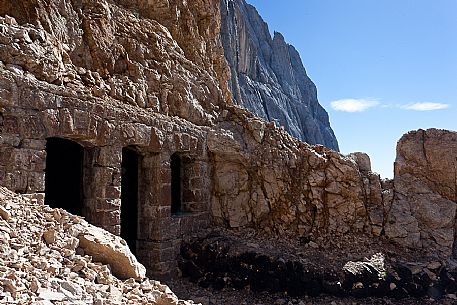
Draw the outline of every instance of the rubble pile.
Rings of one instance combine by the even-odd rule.
[[[40,200],[17,195],[0,186],[0,303],[15,304],[95,304],[99,305],[108,304],[193,304],[193,302],[180,301],[168,287],[145,277],[145,269],[130,252],[124,240],[90,224],[80,217],[72,215],[61,209],[53,209],[40,203]]]

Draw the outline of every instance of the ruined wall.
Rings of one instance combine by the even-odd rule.
[[[116,234],[120,233],[120,180],[121,152],[123,147],[132,146],[142,155],[140,210],[137,250],[140,261],[148,267],[149,272],[159,275],[166,275],[176,264],[174,258],[179,250],[180,238],[198,228],[206,227],[210,223],[207,204],[209,196],[205,130],[181,119],[162,116],[148,109],[121,103],[107,96],[94,97],[90,88],[81,86],[78,90],[71,86],[59,86],[40,79],[40,73],[32,69],[41,62],[35,53],[28,55],[26,51],[47,50],[49,40],[33,43],[26,40],[34,33],[47,37],[48,33],[34,27],[17,25],[12,18],[0,18],[0,26],[7,30],[2,32],[2,39],[12,41],[7,46],[13,48],[22,48],[14,59],[16,64],[7,64],[7,54],[3,52],[0,67],[0,184],[20,193],[45,192],[46,137],[58,137],[72,140],[83,146],[86,152],[84,203],[84,215],[91,223],[99,225]],[[176,152],[191,159],[187,177],[195,183],[188,186],[183,199],[187,203],[189,213],[181,216],[172,216],[170,210],[170,155]],[[43,63],[42,68],[50,67]]]
[[[85,148],[84,216],[91,222],[119,235],[122,147],[133,147],[141,157],[137,249],[138,258],[155,276],[164,276],[176,270],[176,258],[182,238],[211,225],[233,228],[252,227],[271,234],[324,242],[322,238],[361,233],[376,237],[385,236],[401,244],[449,256],[454,239],[455,189],[452,180],[455,174],[455,133],[431,131],[409,134],[399,145],[395,182],[384,181],[370,169],[368,156],[361,153],[345,156],[319,145],[313,146],[298,141],[281,128],[256,117],[245,109],[232,105],[225,87],[227,67],[221,64],[220,41],[216,34],[218,22],[214,23],[208,18],[218,11],[210,2],[164,2],[167,6],[153,5],[145,12],[146,2],[132,2],[135,6],[121,2],[55,0],[46,2],[38,1],[7,1],[0,5],[0,72],[0,184],[20,193],[43,193],[45,189],[46,138],[59,137],[77,142]],[[171,215],[171,179],[170,156],[177,152],[185,161],[183,180],[183,215]],[[187,26],[192,29],[187,42],[180,29]],[[167,19],[169,9],[173,11],[178,27]],[[443,152],[451,157],[442,159]],[[436,143],[452,143],[443,146]]]

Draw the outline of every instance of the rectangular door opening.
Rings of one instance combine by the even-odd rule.
[[[170,159],[171,177],[171,211],[172,215],[182,214],[183,211],[182,204],[182,176],[183,172],[182,165],[182,158],[176,153],[171,155]]]
[[[62,208],[75,215],[82,216],[83,202],[83,171],[84,149],[81,145],[73,141],[61,138],[54,138],[47,138],[46,150],[45,187],[45,203],[53,208]]]

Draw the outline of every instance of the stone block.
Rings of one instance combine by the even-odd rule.
[[[45,190],[45,173],[43,172],[29,172],[28,175],[28,179],[27,177],[28,184],[27,191],[30,192],[44,192]]]
[[[94,151],[95,159],[94,161],[97,166],[106,167],[120,167],[121,163],[122,155],[122,149],[119,147],[102,147],[98,148],[95,148]]]
[[[200,201],[201,195],[201,191],[197,190],[185,190],[183,191],[182,200],[185,202],[191,202]]]
[[[18,104],[18,89],[16,83],[16,82],[11,79],[9,79],[5,76],[0,77],[0,107],[11,106],[13,106]]]
[[[75,109],[73,113],[73,117],[74,127],[78,134],[83,134],[87,133],[88,129],[89,129],[90,121],[91,120],[90,115],[88,112]]]
[[[171,206],[171,185],[169,184],[162,184],[160,192],[161,196],[160,195],[161,200],[160,202],[160,206]]]
[[[59,114],[60,129],[59,132],[60,133],[64,135],[71,135],[75,134],[74,124],[73,119],[72,111],[70,109],[64,108],[65,109],[60,109]]]
[[[105,120],[100,121],[97,125],[97,132],[96,138],[95,140],[97,145],[104,146],[110,144],[116,137],[114,124],[105,119]]]
[[[121,192],[121,187],[119,186],[110,186],[110,185],[105,187],[105,194],[106,198],[114,198],[112,199],[120,198]]]
[[[160,170],[160,180],[162,184],[167,184],[171,183],[171,170],[168,164],[166,165],[168,166],[164,167],[162,166]]]
[[[19,124],[19,118],[15,116],[11,115],[5,115],[3,116],[2,133],[8,134],[6,133],[14,134],[18,134],[20,133]]]
[[[102,215],[103,215],[102,220],[103,227],[107,226],[111,226],[120,225],[120,210],[114,210],[110,211],[104,211]]]
[[[120,199],[109,199],[101,198],[103,199],[97,198],[95,201],[95,207],[96,211],[109,211],[116,210],[120,209],[121,203]]]
[[[21,147],[24,148],[39,150],[44,150],[46,146],[46,140],[42,139],[23,139],[21,143],[22,144]]]
[[[197,177],[199,176],[190,179],[190,188],[193,189],[201,189],[205,187],[206,187],[206,179],[204,179],[201,177]]]
[[[130,123],[122,125],[121,130],[122,144],[125,146],[131,145],[144,146],[149,146],[151,139],[151,127],[144,124],[138,123]]]
[[[149,149],[155,152],[159,152],[162,149],[164,140],[165,140],[165,137],[161,131],[154,127],[151,128],[150,142]]]
[[[35,115],[31,116],[24,116],[20,121],[20,132],[23,137],[32,138],[42,138],[45,134],[45,127],[40,117],[39,117]]]
[[[16,150],[12,147],[8,147],[2,146],[4,147],[0,147],[0,165],[4,166],[6,170],[6,168],[11,168],[13,163],[13,151]]]
[[[198,146],[199,142],[198,138],[191,136],[190,139],[189,150],[192,152],[196,152],[194,153],[198,154]],[[203,153],[201,152],[200,152],[201,154]]]
[[[45,109],[47,110],[41,112],[40,117],[41,115],[41,120],[46,130],[46,135],[49,136],[54,136],[59,134],[60,128],[60,115],[58,110],[54,109]]]
[[[14,149],[12,152],[12,160],[14,168],[19,170],[34,171],[44,171],[46,162],[46,153],[44,150],[24,149]]]

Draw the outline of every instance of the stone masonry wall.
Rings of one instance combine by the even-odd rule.
[[[320,242],[352,234],[365,234],[372,237],[386,237],[399,244],[445,256],[451,255],[455,238],[455,171],[455,134],[448,131],[418,131],[399,141],[395,181],[382,180],[371,169],[368,156],[360,152],[346,156],[319,145],[312,146],[295,139],[283,129],[256,117],[243,108],[231,105],[223,85],[227,80],[221,64],[220,41],[207,24],[214,11],[214,6],[196,23],[203,33],[192,32],[182,49],[170,33],[184,28],[210,4],[220,1],[152,1],[166,6],[150,14],[152,18],[159,18],[161,12],[173,8],[179,27],[168,24],[172,31],[147,15],[137,16],[134,11],[105,0],[87,1],[50,0],[52,1],[22,1],[19,8],[15,0],[0,4],[0,134],[0,184],[18,193],[45,193],[46,138],[57,137],[71,140],[84,147],[84,216],[91,222],[116,234],[120,232],[122,147],[132,147],[140,154],[137,254],[150,273],[158,277],[166,277],[174,272],[181,239],[209,226],[222,226],[234,229],[248,227],[270,234]],[[182,214],[171,215],[171,181],[170,156],[176,153],[182,159]],[[199,60],[211,53],[211,61]],[[15,13],[19,22],[5,13]],[[21,15],[22,9],[34,13]],[[179,10],[186,11],[182,20]]]
[[[38,89],[31,86],[27,79],[8,70],[0,63],[0,81],[2,88],[0,103],[1,108],[0,133],[0,184],[20,193],[41,193],[45,192],[46,137],[59,137],[74,141],[85,147],[84,174],[84,215],[89,222],[102,227],[116,234],[120,234],[121,152],[123,147],[134,146],[141,156],[138,249],[139,260],[146,265],[149,272],[158,276],[164,276],[174,269],[176,263],[174,259],[178,253],[181,237],[209,224],[208,201],[210,190],[207,176],[208,170],[205,133],[199,128],[179,119],[165,118],[141,111],[134,107],[120,106],[106,101],[103,105],[95,98],[87,96],[75,96],[54,88],[42,86]],[[170,157],[176,151],[190,160],[185,169],[186,175],[184,202],[189,213],[181,216],[171,216]]]

